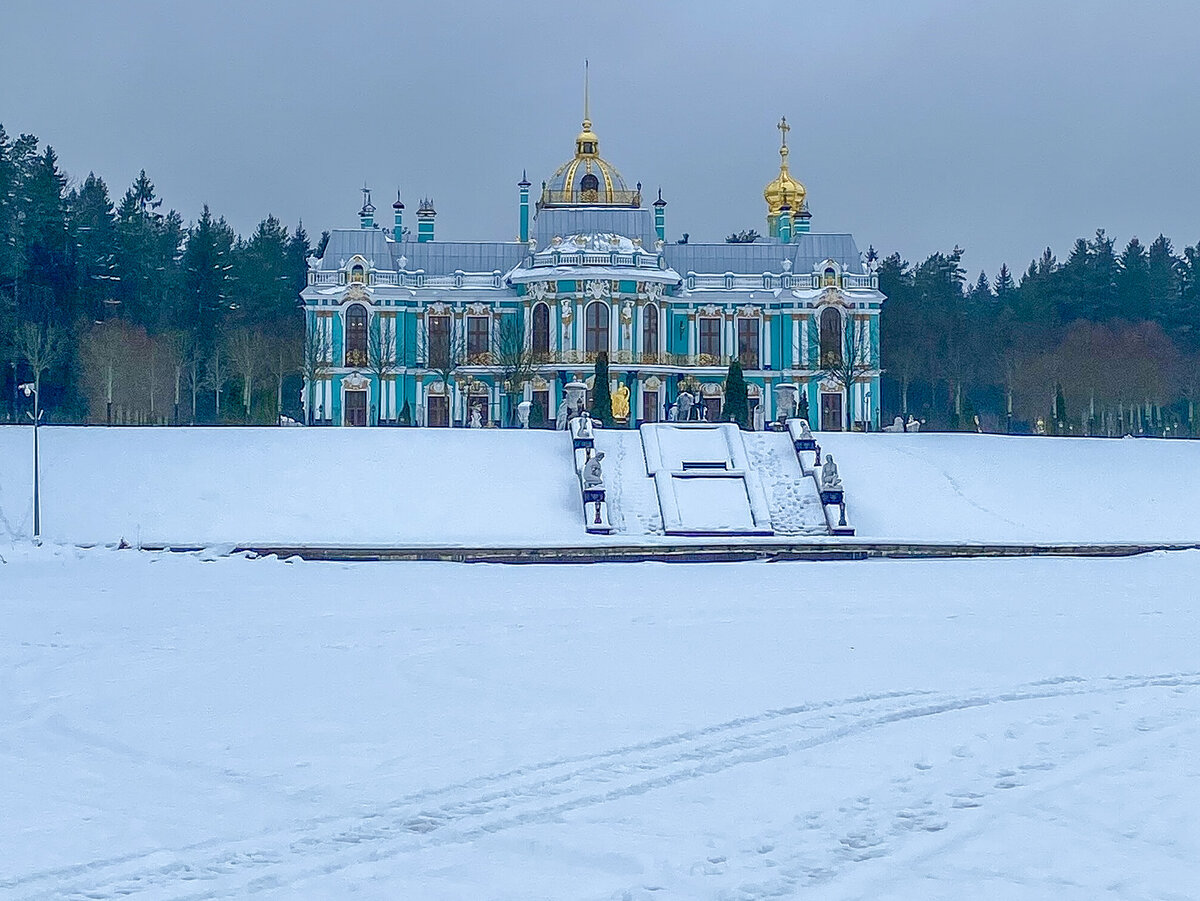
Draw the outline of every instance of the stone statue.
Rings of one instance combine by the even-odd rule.
[[[810,426],[807,420],[802,419],[800,421],[800,433],[799,438],[802,440],[812,439],[812,435]]]
[[[596,488],[603,485],[603,474],[601,464],[602,460],[605,456],[603,452],[597,452],[590,457],[584,465],[582,475],[585,488]]]
[[[677,404],[670,404],[667,411],[666,417],[668,422],[675,422],[677,419],[677,415],[678,409]]]
[[[691,412],[694,401],[693,397],[688,391],[681,391],[677,398],[676,421],[687,421],[691,419]]]
[[[921,423],[910,414],[908,421],[905,424],[905,432],[919,432]]]
[[[473,429],[479,429],[483,427],[481,407],[478,403],[472,407],[469,423],[469,427]]]
[[[577,436],[581,438],[593,438],[593,421],[588,413],[581,413],[578,418],[579,422],[578,425]]]
[[[556,430],[566,430],[568,419],[570,412],[569,403],[567,399],[563,399],[559,406],[556,421]]]
[[[614,419],[621,421],[628,420],[630,413],[630,391],[627,385],[620,384],[612,396],[612,412]]]
[[[524,400],[519,403],[517,407],[518,419],[522,428],[527,429],[529,425],[529,421],[532,407],[532,401]]]
[[[892,424],[888,426],[883,427],[882,431],[892,433],[900,433],[905,431],[904,420],[902,416],[896,416]]]
[[[822,490],[827,491],[841,489],[842,485],[837,466],[832,455],[827,455],[821,470],[821,484]]]

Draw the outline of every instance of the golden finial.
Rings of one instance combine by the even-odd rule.
[[[787,172],[787,159],[789,152],[787,145],[787,134],[791,129],[786,120],[786,116],[783,116],[777,126],[781,133],[781,145],[780,149],[781,163],[781,171]]]

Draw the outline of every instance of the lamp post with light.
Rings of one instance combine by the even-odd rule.
[[[26,397],[32,396],[34,401],[34,411],[27,413],[33,424],[33,540],[36,545],[41,545],[40,488],[40,471],[38,426],[42,415],[39,400],[39,387],[36,381],[20,384],[20,389]]]

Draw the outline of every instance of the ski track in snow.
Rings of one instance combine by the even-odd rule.
[[[4,896],[25,899],[107,899],[135,895],[189,901],[241,897],[292,885],[363,863],[416,854],[431,846],[468,842],[497,832],[558,819],[565,814],[656,791],[749,764],[790,756],[903,723],[1001,705],[1162,689],[1188,695],[1200,682],[1200,673],[1084,679],[1069,676],[1047,679],[1005,690],[957,695],[914,690],[882,693],[773,710],[598,753],[562,757],[405,796],[374,809],[305,820],[285,828],[132,854],[0,880]],[[907,797],[930,764],[917,761],[913,775],[893,779],[881,805],[866,795],[835,812],[813,812],[802,825],[822,833],[828,854],[815,856],[810,842],[791,840],[799,848],[777,854],[771,842],[710,856],[692,866],[693,876],[744,876],[748,879],[730,898],[759,899],[791,895],[803,885],[828,880],[853,864],[903,851],[906,837],[942,831],[960,812],[995,803],[1013,789],[1039,782],[1044,787],[1060,764],[1041,753],[1013,768],[998,770],[981,786],[978,775],[941,801]],[[1084,766],[1103,767],[1113,745],[1076,748]],[[641,885],[614,896],[636,901],[653,897],[657,886]],[[1137,733],[1159,731],[1177,725],[1168,720],[1138,723]]]

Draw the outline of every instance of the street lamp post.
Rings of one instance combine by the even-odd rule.
[[[33,540],[36,546],[41,544],[40,489],[40,469],[38,428],[42,414],[39,401],[39,387],[37,382],[23,383],[20,388],[27,398],[32,396],[34,400],[34,411],[27,414],[33,423]]]

